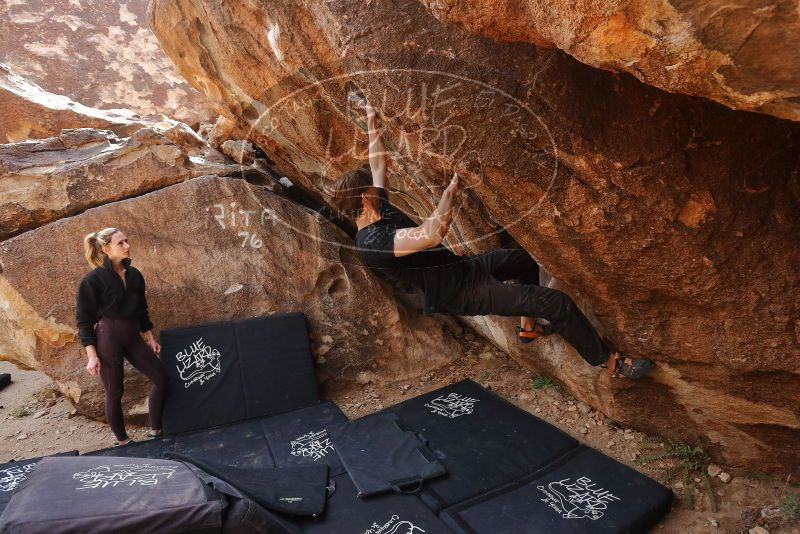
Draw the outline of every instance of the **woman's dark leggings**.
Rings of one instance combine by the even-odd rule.
[[[478,315],[522,316],[544,318],[550,322],[549,330],[558,334],[577,350],[584,360],[593,365],[601,365],[609,358],[609,349],[590,322],[568,295],[556,289],[539,286],[539,266],[524,249],[501,249],[466,257],[465,261],[474,262],[471,279],[464,282],[462,289],[444,297],[436,306],[437,311],[469,316]],[[520,284],[507,284],[502,282],[517,279]]]
[[[118,440],[122,441],[128,438],[126,434],[121,401],[124,390],[123,356],[152,382],[152,386],[149,397],[149,412],[152,429],[161,429],[161,417],[166,381],[166,374],[159,359],[141,337],[139,332],[140,322],[136,319],[110,319],[103,316],[95,327],[97,340],[96,349],[100,364],[100,376],[105,392],[105,414],[107,421]]]

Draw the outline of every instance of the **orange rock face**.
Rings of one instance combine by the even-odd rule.
[[[56,137],[0,145],[0,182],[2,186],[0,197],[0,240],[97,206],[157,189],[194,177],[209,174],[241,174],[242,166],[233,164],[209,145],[184,124],[173,122],[166,128],[140,128],[129,137],[119,138],[110,131],[85,128],[65,129]]]
[[[98,109],[128,108],[141,116],[162,113],[191,125],[217,117],[206,99],[177,75],[145,23],[147,0],[112,1],[70,0],[27,0],[23,2],[7,2],[0,9],[0,61],[10,66],[14,72],[50,92]],[[91,123],[68,127],[92,127]]]
[[[218,104],[295,181],[319,192],[341,172],[367,162],[364,114],[348,105],[345,87],[352,80],[378,109],[390,163],[389,172],[394,199],[415,218],[429,214],[454,168],[468,181],[464,203],[447,238],[458,253],[480,252],[514,238],[577,298],[593,308],[598,324],[625,354],[656,359],[657,372],[639,382],[611,381],[602,371],[589,367],[556,336],[524,352],[513,345],[512,319],[476,318],[484,334],[524,364],[551,373],[579,397],[626,425],[704,444],[725,461],[784,473],[800,466],[800,373],[800,252],[797,239],[800,223],[800,125],[763,114],[735,111],[707,100],[667,93],[626,74],[618,75],[582,64],[558,49],[497,41],[469,34],[456,25],[441,23],[415,0],[388,1],[218,3],[198,0],[151,1],[149,22],[181,75]],[[599,36],[591,47],[611,56],[647,57],[647,47],[619,29],[617,39]],[[700,53],[679,76],[685,86],[710,87]],[[792,109],[791,100],[767,99],[749,109]],[[522,12],[518,24],[537,24]],[[622,25],[618,15],[603,23]]]
[[[800,20],[795,5],[788,3],[761,4],[751,3],[732,4],[718,0],[698,2],[619,1],[615,2],[483,0],[464,2],[453,0],[421,0],[439,20],[459,25],[468,31],[502,41],[528,42],[544,47],[558,47],[585,64],[617,72],[628,72],[644,82],[667,91],[705,97],[735,109],[757,111],[796,121],[800,120]]]
[[[64,96],[51,93],[14,73],[7,65],[0,63],[0,143],[8,143],[31,139],[39,139],[57,136],[63,129],[74,128],[99,128],[111,130],[118,135],[126,137],[147,124],[170,121],[163,115],[156,117],[143,117],[128,110],[101,110],[85,106]]]

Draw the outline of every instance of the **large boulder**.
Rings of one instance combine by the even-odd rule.
[[[141,128],[147,127],[168,130],[182,123],[161,114],[151,115],[142,115],[127,109],[99,109],[86,106],[63,95],[59,95],[46,91],[34,83],[18,75],[7,65],[0,63],[0,143],[7,143],[58,136],[62,130],[74,128],[97,128],[112,131],[120,137],[128,137]]]
[[[47,373],[83,413],[101,418],[104,404],[99,380],[85,372],[85,358],[75,330],[75,293],[79,280],[88,269],[80,242],[87,231],[114,225],[122,228],[131,239],[133,264],[144,273],[151,316],[156,332],[169,327],[300,310],[308,317],[320,381],[334,386],[368,381],[376,373],[401,380],[422,374],[459,356],[461,351],[446,322],[420,314],[399,304],[392,296],[391,286],[377,279],[346,245],[348,236],[324,218],[275,194],[241,179],[204,176],[126,200],[107,204],[19,235],[0,244],[0,296],[5,308],[0,320],[0,358]],[[146,412],[147,379],[128,368],[125,403],[127,413]],[[55,269],[59,283],[53,283]]]
[[[469,31],[502,41],[518,41],[532,43],[542,47],[556,46],[586,64],[613,71],[630,73],[646,83],[668,91],[706,97],[736,109],[757,111],[796,121],[800,120],[800,20],[795,3],[763,3],[747,2],[732,4],[718,0],[699,2],[618,1],[612,2],[540,2],[533,0],[481,0],[466,2],[455,0],[421,0],[439,20],[457,24]]]
[[[126,108],[142,115],[163,113],[190,125],[215,118],[216,114],[205,98],[188,84],[174,71],[145,22],[147,0],[115,0],[99,2],[84,0],[24,0],[4,3],[0,8],[0,61],[10,66],[16,73],[51,92],[99,109]]]
[[[800,416],[797,411],[800,388],[800,250],[797,239],[800,228],[800,125],[766,115],[732,110],[707,100],[667,93],[626,74],[616,74],[584,65],[558,49],[541,49],[529,44],[495,42],[438,21],[414,0],[359,2],[209,2],[201,0],[151,1],[149,22],[180,73],[225,110],[292,180],[320,192],[340,173],[367,161],[363,114],[347,104],[347,81],[355,83],[378,108],[391,161],[389,174],[396,203],[418,218],[429,214],[454,167],[469,184],[448,241],[460,253],[477,252],[516,239],[581,303],[591,303],[599,326],[625,354],[656,359],[657,369],[650,378],[636,382],[612,381],[604,372],[588,366],[555,336],[523,354],[512,342],[512,319],[491,319],[483,332],[525,365],[549,371],[576,395],[624,424],[667,436],[699,441],[725,462],[778,472],[795,471],[800,463]]]
[[[14,73],[10,67],[0,63],[0,144],[24,140],[45,138],[57,136],[63,129],[74,128],[94,128],[107,129],[122,137],[128,137],[137,130],[145,126],[168,128],[178,123],[163,115],[143,116],[126,109],[102,110],[88,107],[65,96],[51,93],[33,83]]]
[[[209,174],[240,174],[243,168],[230,162],[184,124],[171,121],[169,129],[141,128],[129,137],[119,138],[112,131],[87,128],[63,130],[57,137],[0,145],[0,240],[58,219],[78,213],[91,207],[141,194],[194,177]]]

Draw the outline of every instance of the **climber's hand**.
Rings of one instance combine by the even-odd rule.
[[[367,120],[374,120],[376,116],[376,112],[374,108],[368,103],[365,105],[365,109]]]
[[[447,202],[453,202],[457,197],[463,189],[463,182],[458,176],[457,172],[455,172],[451,181],[448,185],[443,194],[443,197],[447,197]]]

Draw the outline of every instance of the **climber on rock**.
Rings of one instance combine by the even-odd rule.
[[[468,256],[458,256],[441,244],[451,224],[454,205],[463,186],[456,172],[435,209],[421,224],[417,224],[390,203],[386,191],[387,184],[385,151],[376,127],[376,111],[362,99],[366,112],[369,141],[369,170],[362,168],[342,174],[330,187],[328,193],[341,215],[355,221],[358,231],[355,238],[356,252],[369,267],[420,288],[424,293],[423,312],[462,315],[496,315],[521,317],[517,335],[520,343],[529,343],[540,336],[558,333],[590,364],[604,367],[614,377],[640,378],[648,374],[655,365],[646,359],[623,358],[602,338],[571,298],[560,290],[539,286],[539,266],[524,249],[501,249]],[[536,321],[536,317],[548,320],[546,327]],[[519,280],[519,284],[505,284],[509,280]]]

